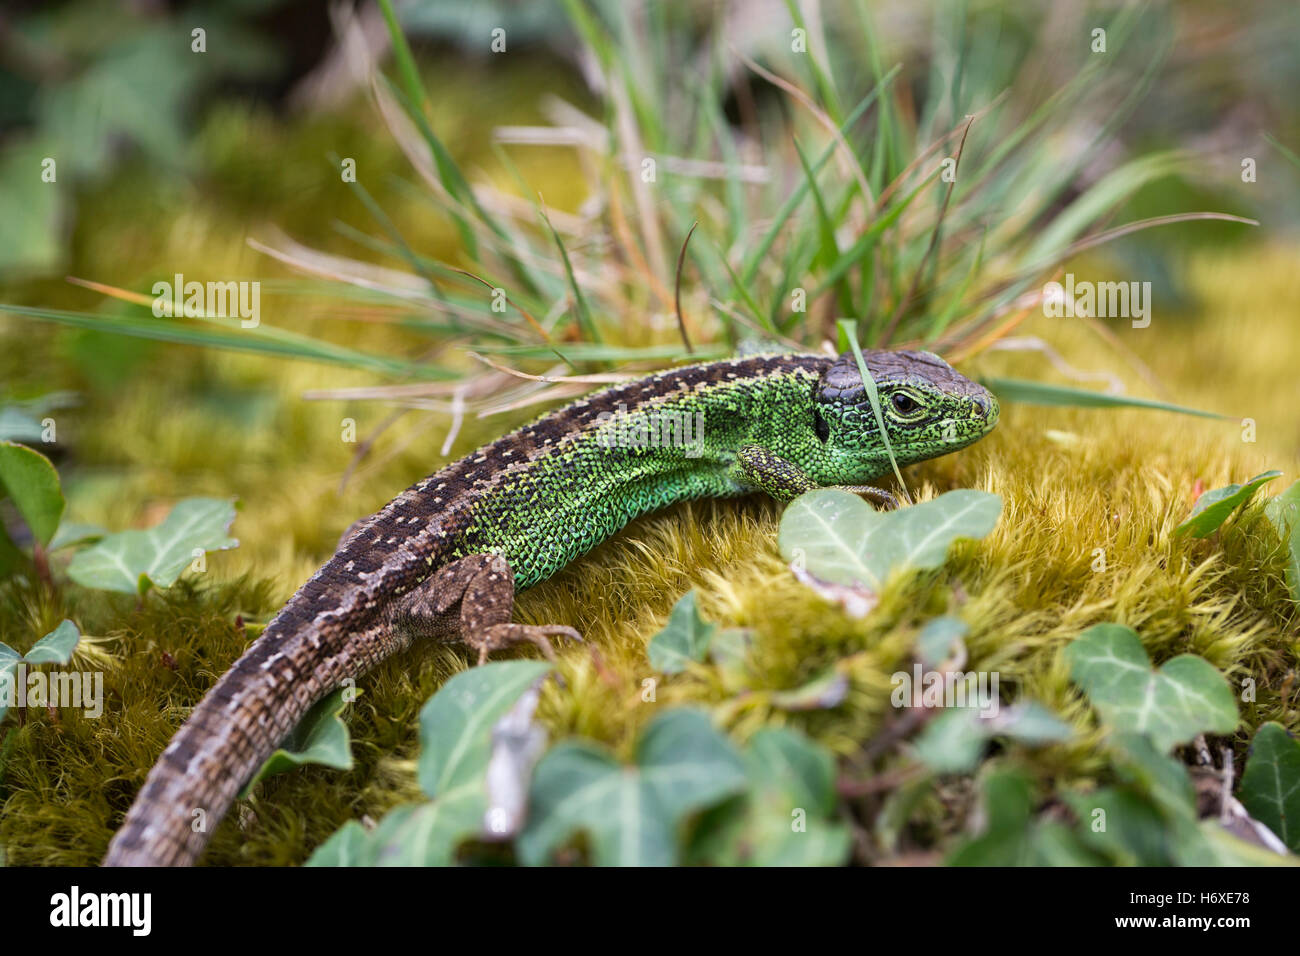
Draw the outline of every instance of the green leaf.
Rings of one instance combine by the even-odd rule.
[[[966,708],[950,708],[942,711],[928,722],[914,743],[917,758],[926,766],[937,773],[963,773],[971,771],[978,765],[988,739],[976,712]]]
[[[1021,772],[1016,770],[998,769],[986,774],[982,782],[980,799],[984,812],[985,825],[981,832],[958,847],[946,862],[953,866],[1023,866],[1032,863],[1030,820],[1033,803],[1029,779]]]
[[[1109,742],[1117,772],[1121,780],[1135,787],[1158,807],[1167,818],[1194,821],[1196,817],[1195,793],[1185,765],[1157,748],[1150,738],[1139,733],[1121,732],[1113,735]]]
[[[1190,533],[1193,537],[1204,538],[1219,528],[1236,509],[1246,504],[1263,484],[1280,476],[1282,472],[1274,470],[1258,475],[1243,485],[1233,484],[1205,492],[1195,502],[1188,517],[1174,530],[1174,534]]]
[[[1287,549],[1286,570],[1286,580],[1293,599],[1300,604],[1300,481],[1297,481],[1279,495],[1271,499],[1266,503],[1264,511],[1267,518],[1276,530]]]
[[[1261,726],[1253,739],[1248,760],[1241,783],[1240,799],[1253,818],[1267,826],[1294,852],[1300,852],[1300,744],[1277,722],[1268,722]]]
[[[842,864],[849,855],[851,839],[847,826],[836,819],[835,762],[830,752],[798,732],[787,728],[763,728],[753,735],[744,757],[749,782],[748,819],[742,833],[742,861],[758,866],[830,866]]]
[[[315,850],[305,865],[311,867],[338,867],[365,866],[369,857],[369,833],[358,821],[348,821]]]
[[[71,191],[49,184],[51,188],[32,188],[31,170],[40,169],[44,158],[50,156],[51,141],[47,138],[14,138],[7,138],[0,155],[0,270],[9,275],[24,273],[44,273],[59,267],[66,253],[63,226],[72,214]]]
[[[260,781],[268,777],[295,769],[306,764],[315,764],[339,770],[351,770],[353,763],[347,726],[340,716],[346,705],[345,694],[350,688],[340,688],[318,702],[311,708],[280,747],[265,762],[240,793],[240,799],[246,798]]]
[[[1050,406],[1065,406],[1099,408],[1138,408],[1167,411],[1200,417],[1226,419],[1230,416],[1194,409],[1169,403],[1030,381],[1001,378],[992,378],[981,381],[1001,401]]]
[[[528,688],[552,670],[552,666],[544,661],[516,660],[490,663],[457,674],[425,705],[420,714],[421,751],[417,773],[421,788],[433,799],[447,797],[467,787],[478,787],[491,756],[491,731],[496,722],[508,712]]]
[[[465,840],[483,832],[488,803],[486,776],[492,753],[492,732],[498,721],[511,710],[526,691],[552,669],[547,662],[516,660],[490,663],[456,674],[425,704],[420,713],[421,751],[417,766],[419,785],[432,799],[426,803],[393,809],[368,835],[350,823],[319,847],[309,865],[346,865],[443,866],[453,864],[457,848]]]
[[[878,843],[885,852],[892,854],[897,852],[900,840],[909,821],[924,801],[934,793],[935,785],[934,777],[929,774],[920,774],[912,779],[906,780],[896,789],[887,796],[872,824],[872,829]]]
[[[61,523],[48,545],[48,550],[53,551],[77,545],[94,543],[101,539],[108,534],[107,530],[97,525],[81,523],[65,522]]]
[[[666,674],[682,673],[690,662],[704,661],[717,627],[700,617],[697,607],[696,593],[692,590],[686,593],[672,608],[667,626],[651,639],[648,650],[650,663],[653,668]]]
[[[928,723],[915,742],[916,753],[921,762],[937,773],[961,773],[973,770],[977,765],[989,740],[998,737],[1004,737],[1030,745],[1041,745],[1069,739],[1073,732],[1069,726],[1036,701],[1027,701],[1010,707],[999,707],[997,713],[986,717],[973,707],[949,707]]]
[[[96,544],[75,555],[69,565],[69,577],[83,586],[126,593],[145,592],[150,586],[169,587],[195,558],[195,551],[227,550],[238,546],[238,540],[228,537],[227,532],[235,517],[235,509],[231,501],[205,498],[193,498],[180,501],[161,524],[145,531],[131,530],[109,535]]]
[[[928,620],[917,637],[917,653],[922,663],[931,667],[935,667],[960,653],[964,646],[963,640],[968,629],[964,621],[950,616],[943,616]]]
[[[57,529],[65,504],[57,471],[44,455],[23,445],[8,441],[0,441],[0,490],[8,494],[38,542],[43,545],[48,543]]]
[[[23,657],[30,664],[42,664],[46,663],[65,664],[69,662],[80,637],[80,633],[76,625],[70,620],[65,619],[54,630],[37,641]],[[4,661],[0,661],[1,667]]]
[[[517,845],[521,860],[531,865],[544,864],[558,847],[580,832],[587,832],[595,865],[648,866],[672,865],[678,857],[677,829],[684,817],[745,788],[745,766],[728,739],[712,727],[708,714],[688,707],[664,711],[649,724],[638,743],[633,766],[623,766],[606,750],[585,742],[562,742],[542,759],[535,773],[531,796],[532,816]]]
[[[979,833],[960,844],[948,858],[948,864],[955,866],[1088,866],[1102,862],[1068,828],[1049,820],[1032,820],[1034,802],[1030,780],[1019,769],[993,767],[982,776],[980,791],[983,825]]]
[[[1106,787],[1086,793],[1071,792],[1065,793],[1065,800],[1080,822],[1078,830],[1084,842],[1117,865],[1132,866],[1172,866],[1171,835],[1165,819],[1153,804],[1131,789],[1124,787]]]
[[[1155,671],[1137,634],[1125,626],[1108,623],[1092,626],[1069,645],[1065,652],[1073,681],[1083,689],[1105,723],[1115,728],[1148,735],[1162,753],[1203,733],[1231,733],[1237,725],[1238,716],[1231,689],[1221,673],[1204,659],[1187,653],[1174,658]]]
[[[934,569],[942,564],[952,543],[959,538],[982,538],[996,525],[1003,503],[998,495],[972,490],[955,490],[930,501],[888,512],[878,512],[855,494],[835,489],[819,489],[803,494],[789,505],[782,516],[778,541],[783,558],[793,562],[801,553],[808,573],[837,585],[864,586],[878,593],[894,571]]]

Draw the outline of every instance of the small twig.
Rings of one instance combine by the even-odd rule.
[[[680,297],[683,268],[685,256],[690,239],[698,225],[698,220],[693,223],[684,240],[679,252],[676,269],[674,302],[677,320],[681,336],[685,347],[688,354],[694,354],[694,350],[688,335],[681,308]]]

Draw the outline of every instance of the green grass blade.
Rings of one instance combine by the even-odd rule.
[[[1164,402],[1098,392],[1090,390],[1016,379],[990,378],[981,381],[1001,400],[1047,406],[1068,406],[1090,408],[1137,408],[1166,411],[1199,417],[1230,420],[1234,417]]]
[[[168,318],[110,317],[88,313],[0,304],[0,311],[42,321],[96,331],[177,344],[193,345],[340,365],[389,375],[414,374],[423,378],[444,379],[457,377],[452,373],[432,366],[361,352],[320,340],[264,325],[251,329],[240,328],[238,319],[219,321],[214,317],[207,317],[206,322],[218,324],[216,328],[198,327]]]
[[[847,341],[855,357],[863,384],[867,392],[880,435],[904,499],[910,504],[911,500],[901,474],[885,425],[876,384],[867,366],[857,339],[857,322],[853,320],[841,319],[838,324],[842,335]]]

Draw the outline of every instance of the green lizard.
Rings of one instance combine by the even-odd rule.
[[[815,487],[844,486],[892,504],[892,495],[864,485],[892,467],[854,357],[801,354],[750,357],[681,367],[596,392],[517,430],[420,481],[348,531],[335,555],[302,587],[194,710],[157,762],[108,850],[107,865],[178,865],[194,862],[238,791],[316,700],[419,638],[459,639],[478,651],[480,663],[493,651],[528,641],[552,657],[549,637],[580,637],[567,625],[531,626],[511,622],[514,592],[547,578],[642,514],[688,498],[737,496],[759,490],[784,501]],[[1000,408],[992,395],[929,352],[867,351],[864,357],[878,388],[888,439],[900,465],[933,458],[973,443],[995,426]]]

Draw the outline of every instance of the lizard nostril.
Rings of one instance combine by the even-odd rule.
[[[989,403],[987,399],[981,396],[974,396],[972,400],[978,410],[979,417],[986,418],[989,411]]]

